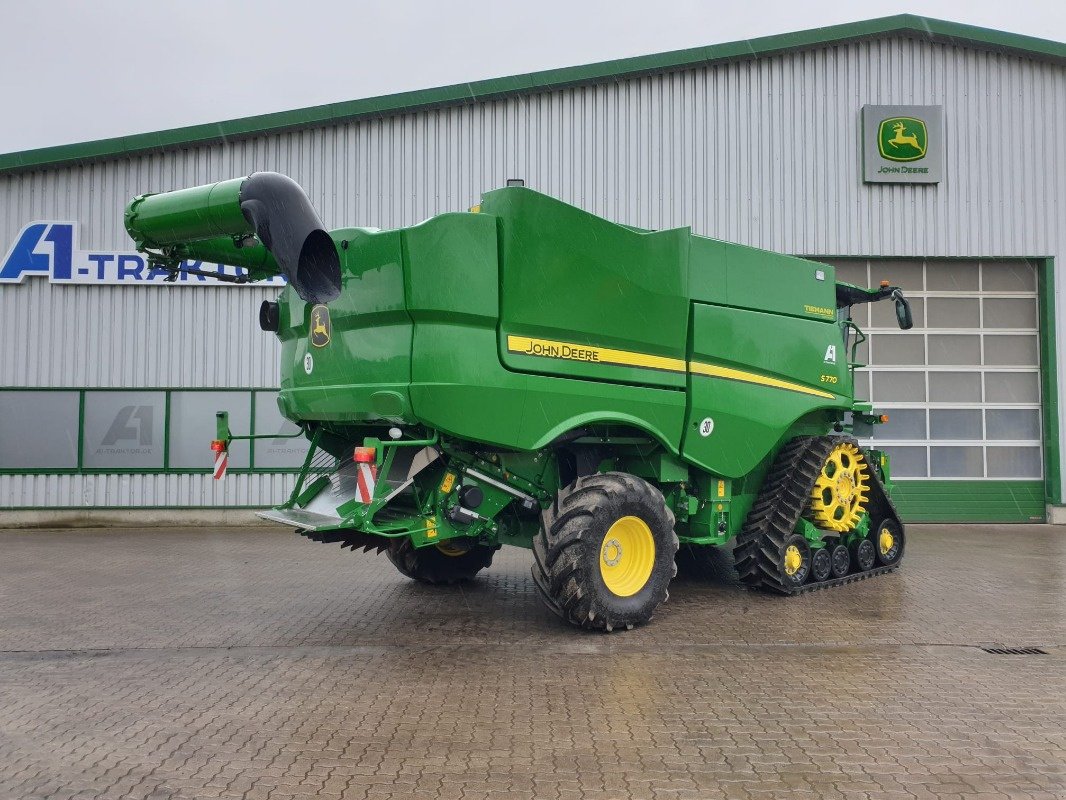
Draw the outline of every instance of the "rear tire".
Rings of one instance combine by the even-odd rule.
[[[588,629],[610,631],[646,623],[668,596],[668,584],[676,573],[675,556],[679,547],[672,514],[661,493],[647,482],[626,473],[611,472],[580,477],[558,492],[554,502],[542,514],[540,531],[534,540],[533,578],[541,598],[552,611],[570,623]]]
[[[399,572],[409,578],[433,585],[448,585],[471,579],[481,570],[490,566],[497,548],[475,544],[463,553],[450,554],[444,545],[415,548],[410,539],[405,537],[391,543],[387,553],[389,559]]]

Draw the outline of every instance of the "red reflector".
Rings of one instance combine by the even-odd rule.
[[[211,447],[212,451],[217,452],[225,452],[226,448],[226,443],[221,440],[213,440],[211,443]]]
[[[354,453],[354,461],[357,463],[374,463],[376,456],[376,449],[371,447],[356,447]]]

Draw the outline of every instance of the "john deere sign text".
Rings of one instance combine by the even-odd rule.
[[[939,183],[942,177],[944,126],[942,106],[865,106],[862,111],[863,125],[864,181],[868,183]]]

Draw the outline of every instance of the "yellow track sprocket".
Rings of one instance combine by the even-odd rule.
[[[819,528],[843,533],[851,530],[860,522],[869,498],[869,470],[863,454],[855,444],[845,441],[836,445],[826,458],[811,493],[810,507],[813,521]]]

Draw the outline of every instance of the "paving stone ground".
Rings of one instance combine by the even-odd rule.
[[[276,798],[678,798],[1066,798],[1066,529],[1042,526],[912,526],[903,570],[857,584],[786,600],[749,593],[736,586],[727,554],[706,570],[677,578],[668,602],[649,626],[611,636],[573,631],[541,608],[532,588],[527,551],[504,549],[483,577],[463,587],[431,588],[403,579],[384,558],[309,542],[281,529],[181,529],[69,531],[0,531],[0,798]],[[1042,646],[1047,655],[990,656],[979,645]]]

